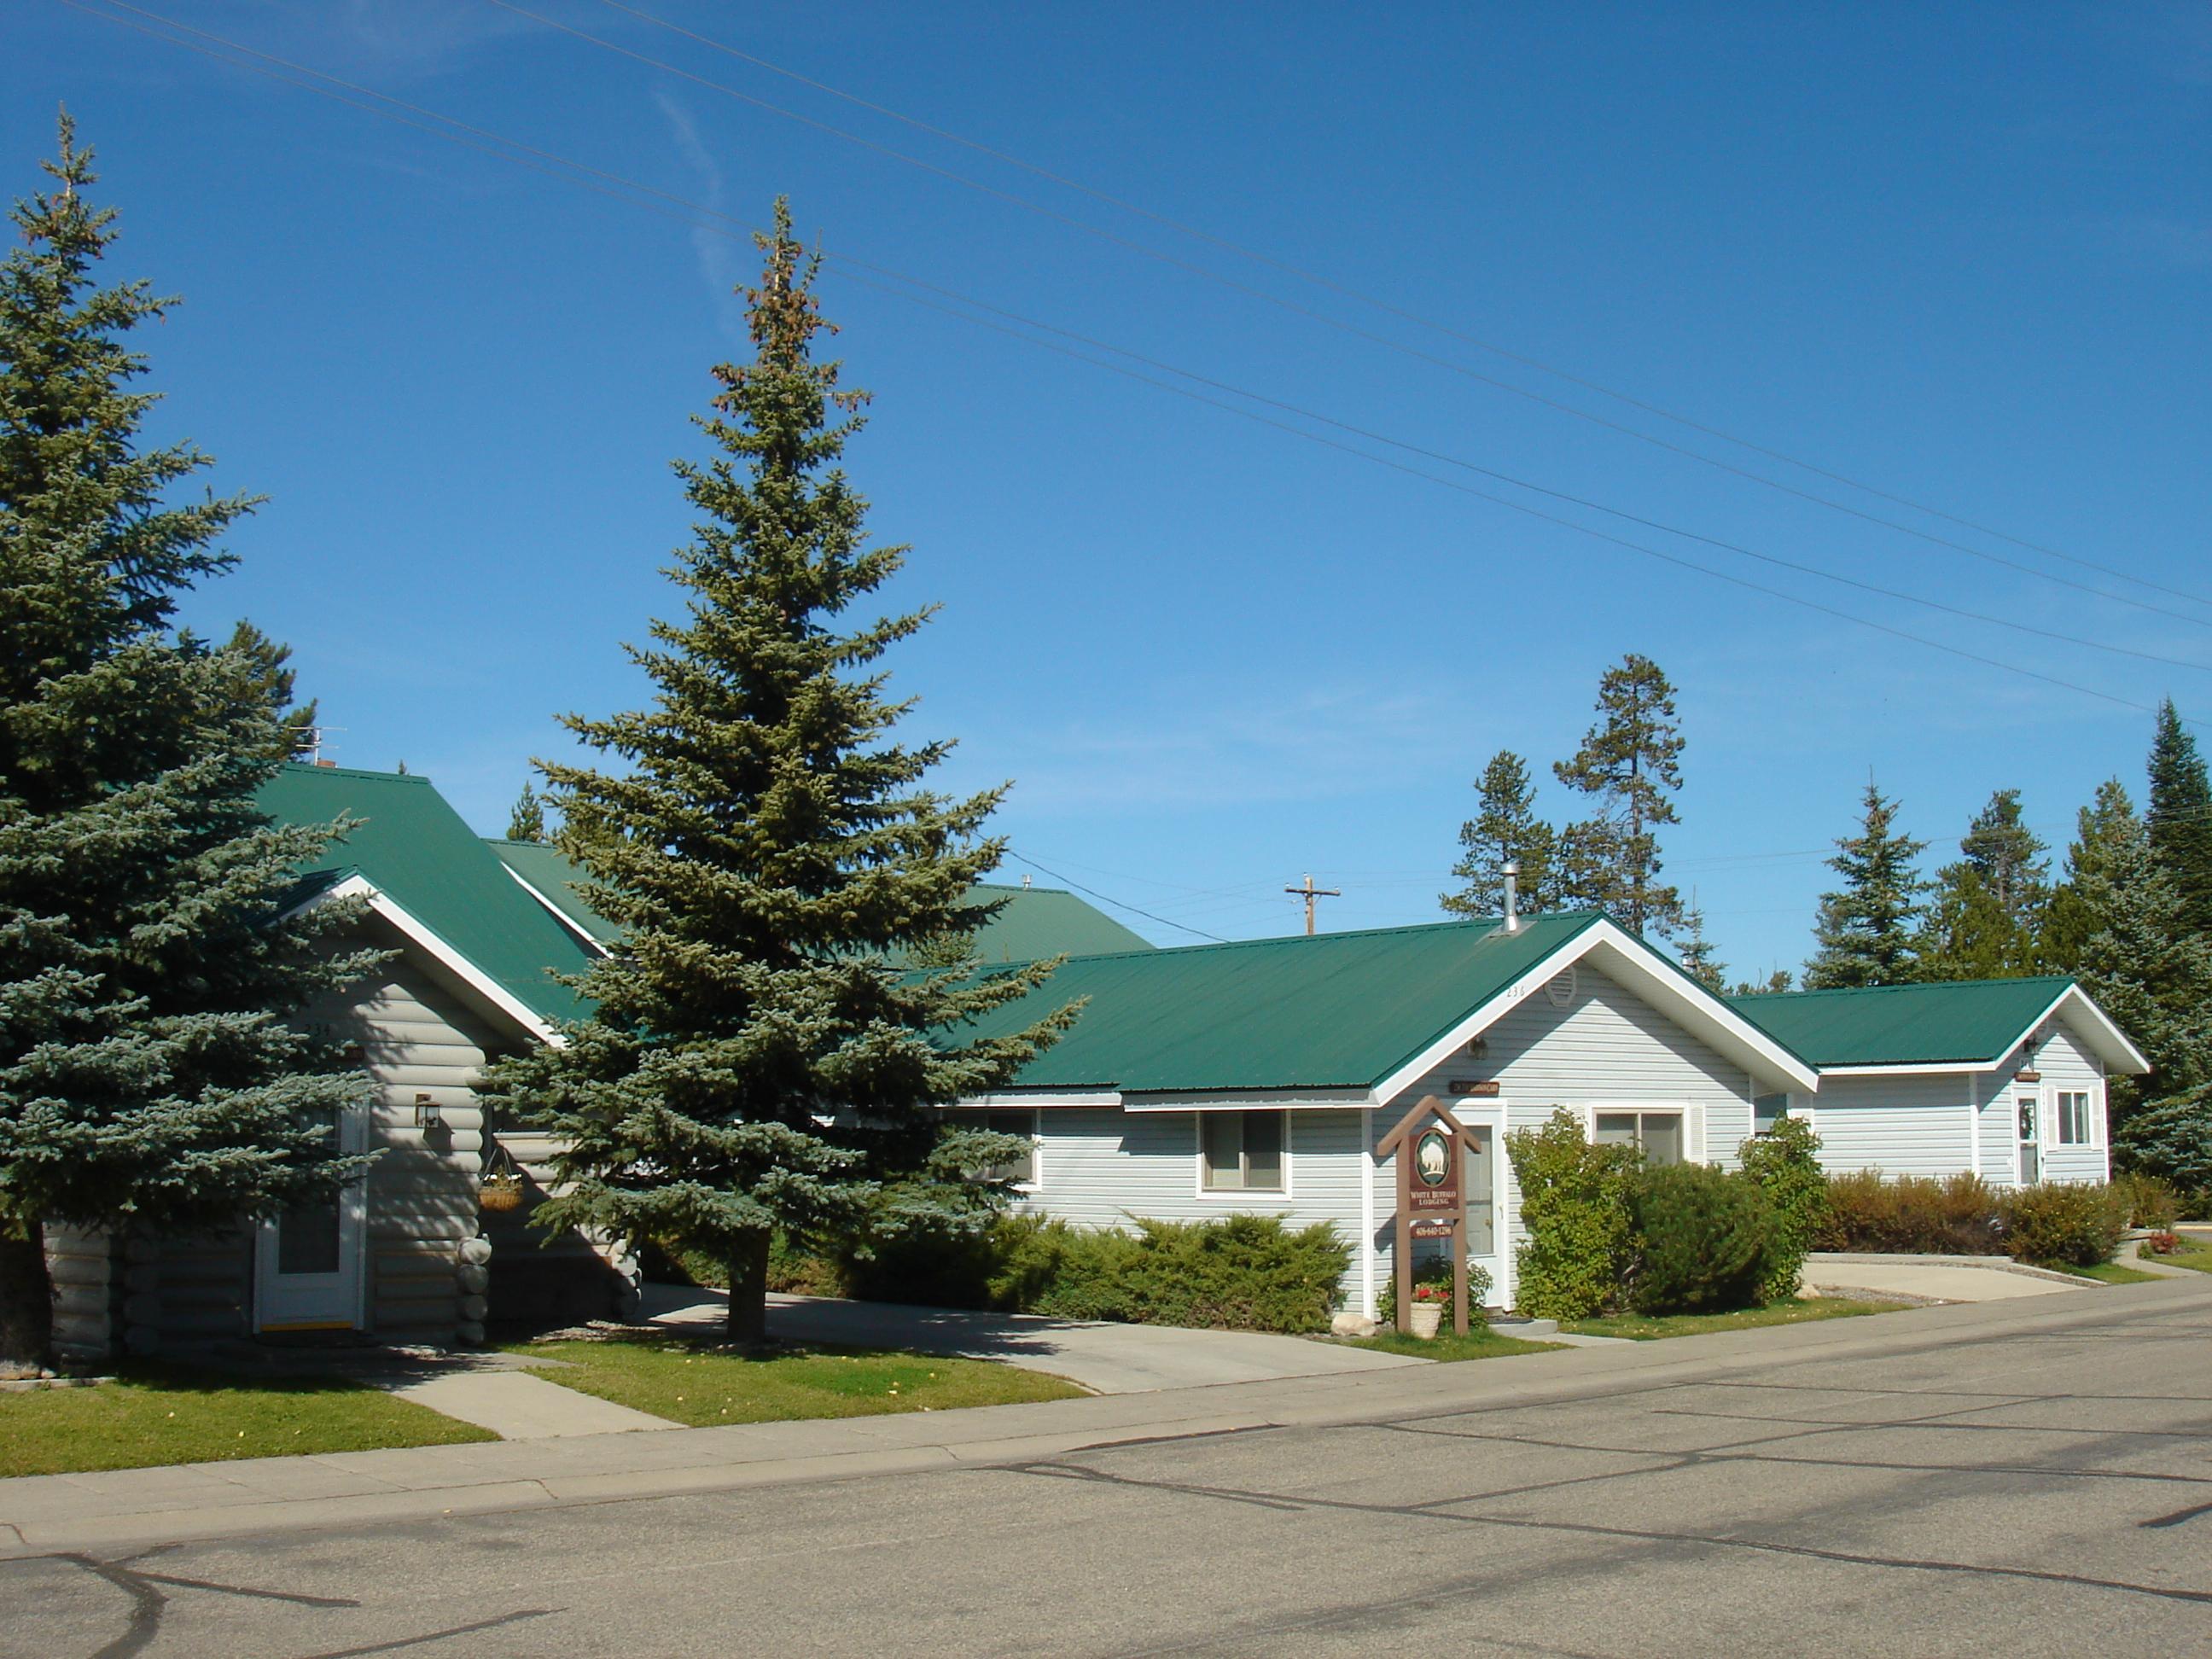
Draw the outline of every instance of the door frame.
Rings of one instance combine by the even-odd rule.
[[[2013,1085],[2008,1097],[2012,1103],[2011,1120],[2015,1187],[2040,1184],[2043,1179],[2044,1128],[2050,1115],[2047,1108],[2051,1095],[2048,1086],[2041,1083]],[[2021,1115],[2022,1107],[2033,1108],[2033,1134],[2021,1133]],[[2027,1173],[2027,1150],[2033,1146],[2037,1170],[2032,1180]]]
[[[349,1309],[345,1317],[308,1320],[272,1318],[270,1304],[277,1279],[278,1218],[266,1218],[255,1224],[251,1328],[254,1332],[367,1328],[368,1273],[367,1176],[364,1171],[339,1189],[337,1195],[341,1265],[335,1299]],[[343,1155],[356,1155],[366,1150],[370,1115],[369,1109],[345,1109],[337,1115],[338,1151]]]
[[[1510,1165],[1504,1142],[1508,1113],[1507,1103],[1502,1097],[1480,1101],[1455,1097],[1450,1103],[1453,1114],[1467,1129],[1483,1129],[1490,1138],[1492,1250],[1480,1256],[1469,1249],[1469,1265],[1481,1264],[1492,1273],[1491,1301],[1504,1309],[1514,1306],[1512,1231],[1514,1218],[1510,1212]],[[1467,1225],[1463,1206],[1461,1226]]]

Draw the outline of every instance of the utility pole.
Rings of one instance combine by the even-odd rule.
[[[1303,897],[1304,904],[1304,932],[1308,937],[1316,933],[1316,902],[1318,897],[1342,896],[1340,890],[1317,889],[1310,873],[1303,877],[1303,886],[1287,886],[1284,890],[1291,895]]]

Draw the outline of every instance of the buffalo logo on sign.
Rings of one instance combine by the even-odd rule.
[[[1412,1170],[1414,1177],[1409,1194],[1410,1208],[1416,1212],[1456,1212],[1459,1206],[1459,1186],[1455,1138],[1438,1127],[1431,1126],[1419,1136],[1413,1145]]]

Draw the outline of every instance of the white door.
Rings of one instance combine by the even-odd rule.
[[[2024,1187],[2038,1184],[2040,1179],[2039,1109],[2040,1103],[2039,1093],[2024,1093],[2016,1097],[2019,1153],[2018,1183]]]
[[[1491,1124],[1467,1123],[1472,1143],[1466,1150],[1463,1174],[1467,1248],[1470,1269],[1480,1267],[1489,1274],[1491,1288],[1483,1299],[1495,1305],[1502,1304],[1506,1293],[1504,1226],[1503,1158],[1498,1129]]]
[[[363,1323],[365,1197],[362,1181],[358,1179],[328,1200],[296,1207],[258,1225],[256,1255],[255,1329],[261,1331],[350,1329]],[[362,1113],[349,1112],[333,1127],[333,1138],[343,1152],[360,1151],[367,1132]]]

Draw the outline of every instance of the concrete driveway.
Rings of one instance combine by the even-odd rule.
[[[1814,1252],[1805,1261],[1803,1282],[1820,1294],[1841,1297],[1860,1295],[1916,1302],[1988,1302],[2078,1291],[2096,1287],[2094,1281],[2019,1264],[2002,1257],[1948,1257],[1930,1255]]]
[[[1066,1377],[1101,1394],[1121,1394],[1426,1365],[1423,1360],[1297,1337],[1072,1321],[772,1294],[768,1322],[773,1336],[788,1341],[888,1347],[1001,1361]],[[642,1316],[653,1323],[674,1327],[720,1322],[726,1316],[726,1292],[649,1284],[644,1287]]]

